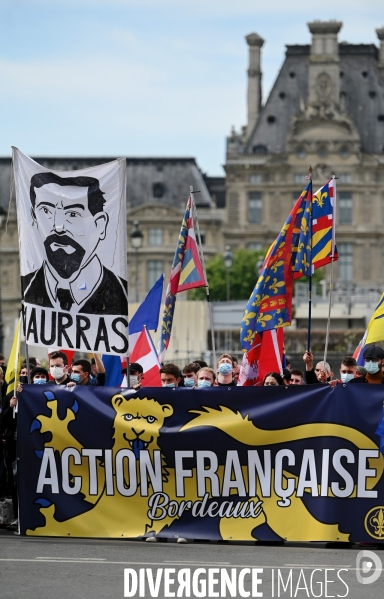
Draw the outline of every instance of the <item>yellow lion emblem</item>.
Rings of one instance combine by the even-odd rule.
[[[113,425],[113,448],[109,450],[111,468],[108,475],[106,458],[96,461],[97,492],[91,490],[96,486],[90,480],[91,464],[83,464],[88,458],[84,456],[82,464],[73,459],[69,466],[70,480],[81,480],[80,492],[91,509],[61,522],[55,518],[55,504],[39,508],[45,519],[45,525],[32,530],[27,530],[27,535],[118,537],[141,537],[150,532],[160,533],[180,516],[168,514],[160,520],[150,519],[148,505],[153,491],[150,476],[144,475],[138,460],[134,465],[134,477],[138,487],[132,495],[115,492],[119,484],[126,489],[130,486],[125,473],[121,482],[115,465],[120,455],[138,458],[143,452],[147,452],[153,464],[161,456],[161,478],[162,490],[175,505],[180,499],[176,491],[175,469],[167,466],[166,458],[161,451],[158,442],[165,420],[174,413],[170,404],[161,404],[155,399],[130,397],[117,394],[110,399],[115,415]],[[257,527],[267,522],[269,526],[277,535],[288,540],[298,540],[298,525],[300,529],[300,540],[348,540],[348,534],[340,533],[337,524],[325,524],[319,521],[309,512],[301,498],[291,495],[289,506],[283,508],[278,506],[280,499],[272,489],[271,497],[262,497],[259,481],[256,488],[257,496],[249,498],[256,505],[260,503],[263,507],[248,518],[220,517],[219,529],[222,538],[228,540],[257,540]],[[182,428],[178,433],[202,426],[218,428],[242,444],[254,447],[314,436],[345,436],[339,425],[303,425],[282,431],[264,431],[258,428],[246,417],[225,407],[207,408],[195,412],[196,417]],[[51,417],[41,415],[36,419],[40,424],[40,433],[50,432],[53,438],[44,445],[60,455],[69,448],[80,453],[87,451],[69,431],[70,422],[77,417],[69,408],[63,421],[58,416],[58,402],[54,398],[46,403],[51,411]],[[197,471],[192,467],[190,476],[184,479],[186,505],[183,510],[190,510],[190,504],[201,499],[197,494]],[[217,472],[221,487],[224,479],[224,465],[219,465]],[[380,477],[384,466],[381,461],[373,485]],[[292,479],[294,475],[283,472],[282,481],[287,481],[287,475]],[[359,447],[363,440],[357,437],[355,441]],[[245,480],[247,467],[242,465]],[[367,438],[359,433],[366,444]],[[145,488],[148,493],[141,493]]]

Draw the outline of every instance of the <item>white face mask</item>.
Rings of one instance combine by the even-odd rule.
[[[378,372],[380,370],[381,366],[378,362],[366,361],[365,360],[364,367],[367,371],[370,374],[374,374]]]
[[[52,366],[54,367],[50,367],[50,373],[52,377],[56,380],[60,380],[65,375],[64,368],[63,368],[56,366]]]
[[[354,378],[355,378],[355,376],[354,374],[346,373],[341,373],[340,376],[343,383],[347,383]]]
[[[138,384],[138,377],[136,376],[130,375],[130,386],[132,387]]]

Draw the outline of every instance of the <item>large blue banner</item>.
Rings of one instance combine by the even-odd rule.
[[[379,439],[375,432],[382,413],[383,393],[381,386],[341,384],[333,389],[325,385],[277,387],[186,389],[147,388],[137,392],[113,388],[75,387],[73,392],[59,386],[26,386],[20,395],[18,421],[20,524],[22,534],[44,536],[120,537],[141,537],[148,535],[218,540],[303,541],[380,541],[384,539],[384,501],[383,458],[379,450]]]

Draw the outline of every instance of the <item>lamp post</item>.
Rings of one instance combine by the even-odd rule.
[[[230,279],[229,274],[233,264],[233,254],[231,250],[231,247],[227,245],[226,247],[225,245],[225,251],[223,255],[224,263],[226,271],[226,300],[229,301],[230,299]]]
[[[139,225],[139,221],[135,220],[134,223],[134,227],[131,232],[130,237],[132,246],[135,250],[135,259],[136,267],[135,265],[136,270],[135,275],[135,291],[136,295],[135,300],[137,303],[139,300],[139,250],[142,244],[143,234],[141,230]]]

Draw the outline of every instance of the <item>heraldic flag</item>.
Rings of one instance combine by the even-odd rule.
[[[177,293],[195,288],[206,286],[206,281],[197,246],[193,220],[193,209],[194,203],[192,195],[189,198],[184,216],[176,249],[166,295],[159,342],[159,352],[160,360],[163,361],[165,352],[169,345]]]
[[[305,275],[310,276],[314,270],[338,258],[334,238],[334,221],[333,217],[335,198],[335,181],[332,179],[313,195],[311,180],[300,196],[287,219],[279,235],[268,250],[259,278],[247,304],[241,327],[241,343],[244,351],[251,349],[256,334],[268,330],[291,325],[292,316],[293,280]]]

